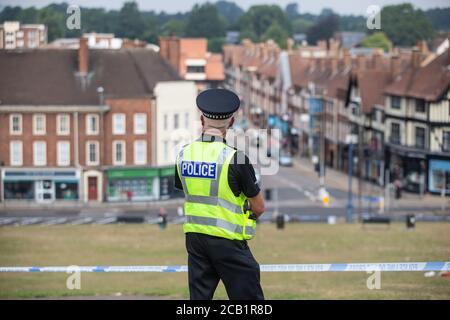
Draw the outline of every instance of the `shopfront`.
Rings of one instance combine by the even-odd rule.
[[[5,201],[12,200],[20,200],[35,201],[41,203],[48,203],[57,200],[62,200],[75,201],[79,199],[79,194],[80,172],[77,170],[54,170],[50,169],[34,170],[10,169],[6,169],[2,171],[3,192],[3,197]]]
[[[159,168],[122,168],[120,169],[110,169],[106,171],[107,183],[107,201],[150,201],[159,199]]]
[[[405,190],[416,193],[421,193],[426,191],[426,170],[427,162],[425,153],[405,151],[405,148],[399,147],[394,147],[390,146],[389,151],[389,159],[390,181],[392,182],[397,180],[401,181],[402,186]]]
[[[428,171],[428,191],[435,193],[441,193],[444,187],[446,195],[450,194],[450,159],[434,159],[430,158],[428,164],[429,162]]]
[[[184,195],[183,191],[175,189],[174,184],[175,186],[175,168],[174,166],[170,166],[168,167],[160,168],[159,174],[160,178],[160,199],[163,200],[171,198],[175,198],[184,197]]]

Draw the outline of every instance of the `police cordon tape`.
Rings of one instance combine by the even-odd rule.
[[[322,264],[266,264],[260,266],[261,272],[371,272],[375,271],[392,272],[436,271],[450,271],[450,262],[432,261],[434,262],[410,262],[388,263],[344,263]],[[59,266],[53,267],[0,267],[0,273],[15,272],[15,273],[50,272],[55,272],[70,273],[77,272],[100,273],[117,273],[140,272],[188,272],[187,266],[69,266],[65,267]]]

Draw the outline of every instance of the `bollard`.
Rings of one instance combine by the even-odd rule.
[[[277,229],[284,229],[285,222],[284,215],[282,214],[278,214],[276,217],[276,221]]]
[[[406,215],[406,228],[409,229],[414,229],[415,227],[415,221],[416,223],[415,215],[413,214],[410,214]]]

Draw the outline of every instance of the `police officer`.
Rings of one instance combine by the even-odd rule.
[[[184,208],[186,221],[183,227],[186,237],[186,246],[188,254],[188,270],[190,299],[211,300],[220,279],[223,283],[230,299],[265,299],[260,284],[260,269],[246,242],[255,236],[256,220],[264,211],[264,201],[257,183],[254,169],[245,154],[227,145],[225,139],[227,129],[231,127],[234,121],[233,115],[239,107],[240,101],[236,94],[226,89],[209,89],[200,93],[195,101],[201,112],[202,134],[199,139],[183,147],[177,157],[175,180],[175,186],[185,192],[185,203]]]

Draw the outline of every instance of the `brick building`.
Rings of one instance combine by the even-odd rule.
[[[167,37],[160,37],[159,41],[160,49],[160,55],[170,63],[183,79],[196,82],[200,90],[217,87],[221,85],[225,78],[222,58],[221,54],[211,53],[207,51],[207,39],[203,38],[189,38]]]
[[[155,125],[153,89],[158,82],[179,80],[178,74],[154,51],[142,49],[105,50],[88,50],[86,39],[80,39],[80,50],[58,50],[46,49],[31,51],[0,51],[0,68],[2,72],[0,79],[0,142],[1,200],[25,200],[43,202],[59,200],[102,201],[135,200],[152,200],[161,198],[160,190],[161,174],[165,169],[152,166],[155,133],[152,129]]]
[[[13,49],[36,48],[41,47],[47,43],[47,27],[42,24],[21,24],[17,21],[7,21],[0,25],[0,49]]]

